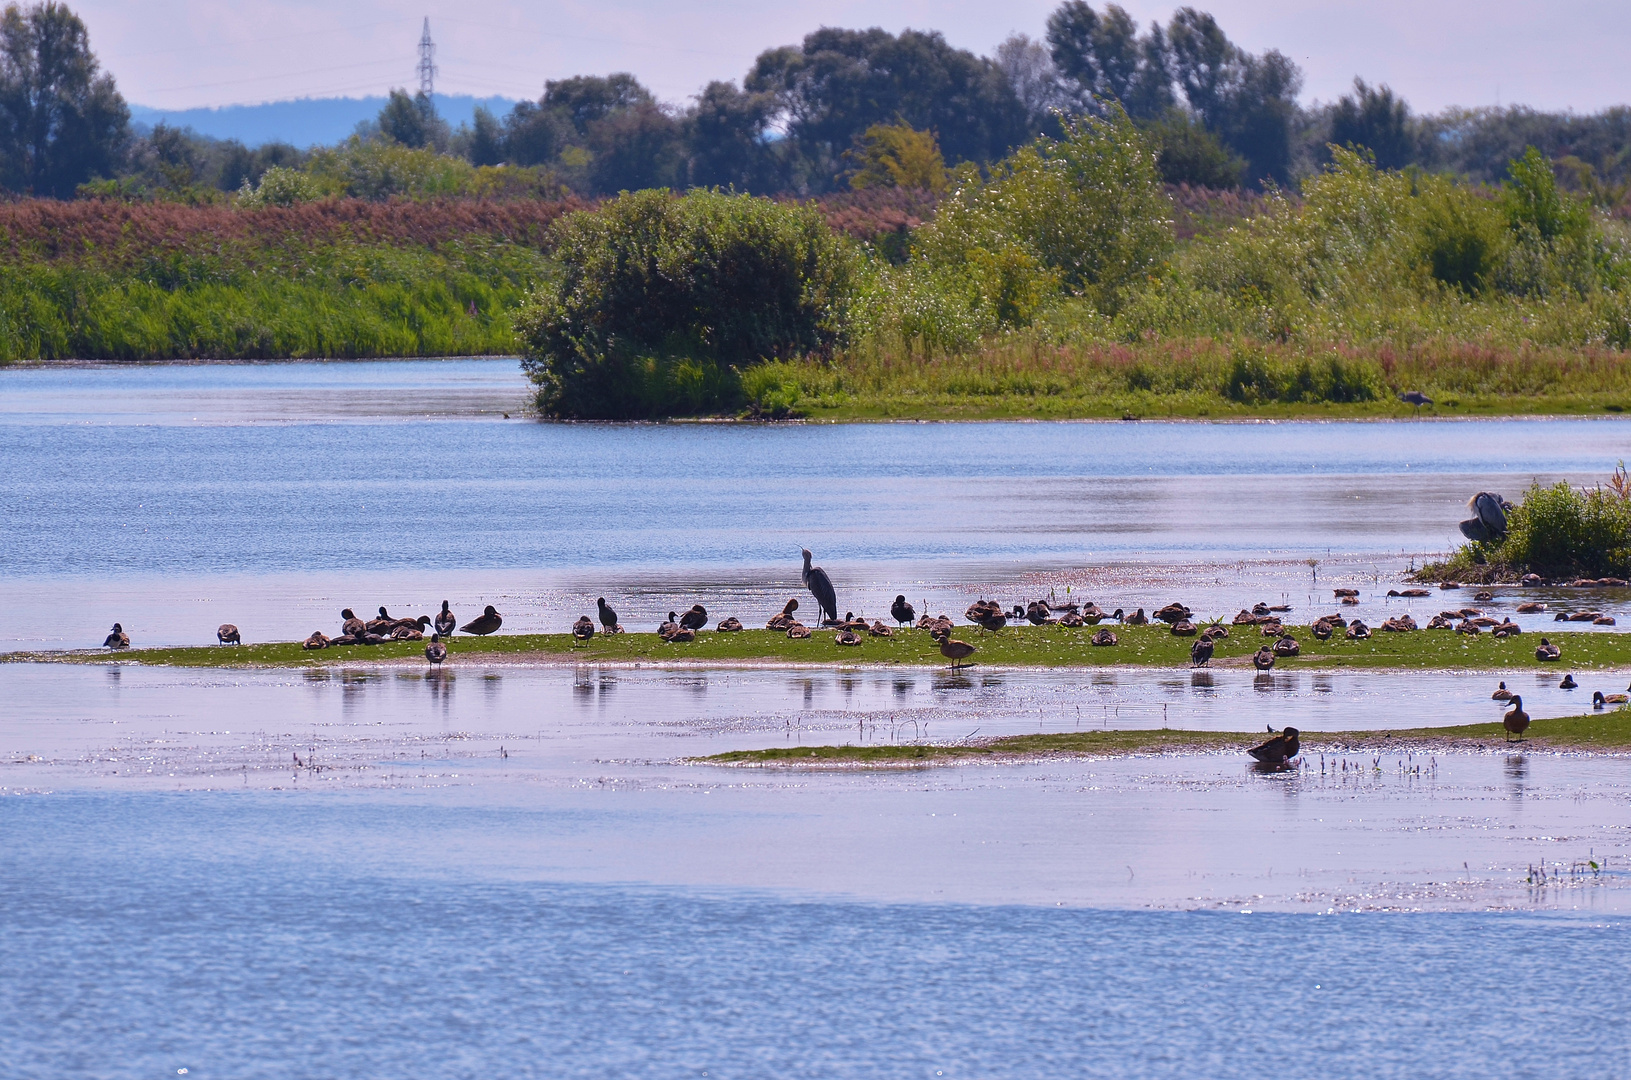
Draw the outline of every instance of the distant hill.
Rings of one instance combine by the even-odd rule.
[[[177,110],[165,110],[131,104],[132,123],[149,128],[161,122],[176,127],[190,128],[201,135],[222,139],[236,139],[251,147],[273,141],[285,141],[302,148],[336,143],[350,135],[359,122],[375,118],[386,101],[383,95],[363,98],[308,98],[259,104]],[[478,103],[501,117],[517,103],[515,99],[500,97],[476,98],[469,95],[437,95],[433,95],[438,113],[454,127],[471,120]]]

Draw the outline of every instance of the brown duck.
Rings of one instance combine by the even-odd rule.
[[[1248,754],[1259,762],[1266,764],[1282,764],[1295,757],[1300,752],[1299,731],[1293,727],[1286,727],[1283,731],[1259,745],[1248,750]]]
[[[483,614],[460,628],[461,632],[484,636],[496,631],[502,626],[502,616],[496,610],[493,605],[486,605]]]
[[[1531,722],[1531,718],[1522,708],[1522,701],[1521,696],[1514,695],[1511,699],[1511,707],[1503,716],[1503,726],[1508,734],[1508,740],[1514,735],[1521,741],[1524,733]]]

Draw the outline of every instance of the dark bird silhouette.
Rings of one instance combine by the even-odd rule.
[[[1523,734],[1530,724],[1531,718],[1522,708],[1522,697],[1515,695],[1511,700],[1511,707],[1503,716],[1503,725],[1509,737],[1516,735],[1521,742]]]
[[[976,651],[975,647],[959,640],[953,639],[948,635],[940,640],[940,651],[943,656],[952,661],[952,668],[955,669],[961,666]]]
[[[432,667],[437,667],[445,661],[448,653],[446,646],[442,643],[440,634],[433,632],[430,640],[425,647],[425,656]]]
[[[809,549],[802,549],[803,558],[802,581],[817,601],[822,614],[828,618],[837,619],[836,593],[830,578],[823,569],[812,565],[812,555]]]
[[[1433,405],[1432,399],[1418,391],[1403,392],[1398,394],[1398,398],[1401,402],[1411,404],[1418,410],[1423,405]]]
[[[484,613],[459,629],[466,633],[484,636],[496,631],[502,626],[502,616],[496,610],[492,604],[484,607]]]
[[[694,631],[702,629],[708,621],[708,614],[704,606],[700,604],[696,604],[686,613],[679,618],[679,623],[682,628]]]
[[[123,630],[121,624],[116,622],[112,627],[111,631],[104,641],[104,646],[108,648],[119,649],[130,647],[130,638]]]
[[[1573,678],[1572,673],[1567,673],[1559,684],[1559,689],[1570,690],[1577,688],[1578,684]]]
[[[217,631],[218,642],[222,645],[231,644],[241,644],[241,636],[238,628],[232,624],[221,624]]]
[[[308,650],[319,650],[329,647],[330,643],[330,639],[319,631],[314,631],[309,637],[302,642],[302,648]]]
[[[572,635],[577,642],[588,643],[595,634],[595,623],[586,615],[582,615],[573,625],[571,631]]]
[[[1248,754],[1259,762],[1267,764],[1283,764],[1298,754],[1300,750],[1299,731],[1293,727],[1286,727],[1283,731],[1259,745],[1248,750]]]
[[[895,598],[890,610],[891,615],[896,621],[901,626],[915,622],[916,618],[915,608],[906,599],[903,593]]]
[[[365,624],[354,613],[351,608],[344,608],[341,613],[343,621],[342,626],[342,636],[355,638],[365,632]]]
[[[1203,635],[1193,643],[1190,652],[1191,664],[1198,667],[1207,665],[1214,654],[1214,639],[1209,636]]]
[[[604,596],[597,599],[598,618],[605,633],[614,634],[619,630],[617,613],[607,605]]]
[[[450,636],[456,629],[457,623],[456,618],[450,609],[449,602],[444,599],[440,611],[435,618],[434,623],[435,633],[443,637]]]

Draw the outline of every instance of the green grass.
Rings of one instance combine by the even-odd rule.
[[[608,638],[600,634],[580,648],[568,634],[459,636],[448,642],[451,664],[506,658],[590,662],[786,663],[791,664],[948,666],[928,633],[912,629],[890,638],[867,638],[857,647],[839,647],[830,630],[801,641],[765,629],[730,634],[704,630],[693,644],[665,644],[652,633],[628,633]],[[1574,632],[1551,637],[1563,646],[1563,663],[1546,665],[1534,658],[1538,632],[1498,641],[1486,633],[1473,638],[1448,631],[1380,633],[1365,641],[1317,640],[1303,627],[1290,627],[1303,648],[1300,658],[1279,660],[1277,669],[1318,668],[1512,669],[1556,667],[1578,670],[1631,666],[1631,634]],[[1106,623],[1120,638],[1117,647],[1095,647],[1087,644],[1094,628],[1012,626],[991,634],[970,626],[960,627],[955,636],[976,646],[975,666],[1085,667],[1123,665],[1187,667],[1192,639],[1172,636],[1166,626],[1130,627]],[[95,651],[4,654],[6,661],[124,662],[191,667],[294,667],[340,665],[422,657],[423,643],[403,642],[306,652],[296,643],[134,649],[121,652]],[[1231,660],[1239,665],[1267,641],[1252,627],[1239,627],[1218,644],[1213,664]],[[1443,606],[1435,596],[1414,609],[1418,619]]]
[[[820,765],[843,764],[897,766],[1059,755],[1107,756],[1175,751],[1242,751],[1263,739],[1262,735],[1225,732],[1200,732],[1159,729],[1099,731],[1015,736],[951,745],[914,744],[784,747],[728,752],[690,760],[704,764],[747,765]],[[1508,745],[1506,731],[1499,722],[1478,724],[1382,731],[1305,732],[1301,739],[1303,754],[1356,749],[1474,749]],[[1537,748],[1609,751],[1631,749],[1631,708],[1608,712],[1534,721],[1521,745]]]

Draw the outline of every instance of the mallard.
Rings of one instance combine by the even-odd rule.
[[[429,663],[434,667],[438,666],[445,661],[448,654],[446,646],[442,643],[440,634],[433,632],[430,641],[426,644],[424,652]]]
[[[1190,654],[1192,666],[1199,667],[1207,665],[1214,654],[1214,640],[1209,636],[1203,635],[1192,644]]]
[[[1265,645],[1256,652],[1253,657],[1253,664],[1259,671],[1267,671],[1274,667],[1276,659],[1272,647]]]
[[[744,629],[743,625],[736,617],[728,617],[719,623],[716,631],[725,633],[738,632]]]
[[[320,650],[329,647],[330,643],[330,639],[320,631],[314,631],[309,637],[302,642],[302,648],[308,650]]]
[[[963,662],[975,653],[976,649],[973,645],[951,638],[949,635],[940,641],[940,651],[943,656],[952,661],[952,669],[963,666]]]
[[[571,631],[575,641],[586,644],[592,639],[595,633],[595,623],[586,615],[582,615],[572,626]]]
[[[121,649],[130,647],[130,638],[123,630],[121,624],[117,622],[112,625],[111,633],[105,638],[104,646],[113,649]]]
[[[344,608],[341,613],[343,621],[342,626],[342,636],[355,638],[365,632],[365,624],[354,613],[351,608]]]
[[[234,624],[226,623],[219,626],[217,632],[218,643],[222,645],[231,644],[237,645],[242,643],[239,630]]]
[[[916,615],[914,607],[908,602],[903,594],[898,594],[891,606],[890,613],[900,627],[915,621]]]
[[[1540,645],[1535,648],[1535,655],[1538,661],[1553,662],[1560,660],[1561,650],[1559,646],[1551,643],[1546,638],[1542,638]]]
[[[842,646],[857,646],[861,644],[862,640],[861,636],[852,630],[844,629],[839,629],[835,635],[835,643]]]
[[[450,609],[449,601],[444,600],[441,605],[441,609],[434,621],[434,627],[435,633],[444,637],[453,634],[457,626],[456,618]]]
[[[1114,646],[1118,644],[1118,639],[1116,634],[1108,628],[1101,628],[1094,633],[1090,639],[1090,644],[1094,646]]]
[[[1514,695],[1511,699],[1511,707],[1503,716],[1503,725],[1509,737],[1516,734],[1521,742],[1523,734],[1531,722],[1531,718],[1522,708],[1522,701],[1521,696]]]
[[[1497,690],[1492,693],[1492,700],[1501,701],[1506,701],[1511,699],[1514,695],[1506,686],[1505,682],[1500,680]]]
[[[1248,754],[1259,762],[1266,764],[1283,764],[1300,752],[1299,730],[1290,726],[1261,744],[1248,750]]]
[[[460,628],[461,632],[485,636],[498,630],[502,624],[502,616],[496,610],[493,605],[486,605],[483,614]]]
[[[1566,674],[1560,682],[1558,689],[1571,690],[1578,688],[1578,683],[1574,680],[1571,672]]]

